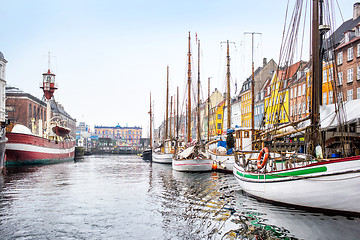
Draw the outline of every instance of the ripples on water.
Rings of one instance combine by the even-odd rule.
[[[166,165],[144,162],[137,156],[91,156],[80,162],[6,169],[5,175],[0,177],[0,239],[359,239],[359,219],[313,213],[282,207],[260,202],[243,194],[239,188],[232,174],[210,173],[184,173],[172,171],[171,165]]]

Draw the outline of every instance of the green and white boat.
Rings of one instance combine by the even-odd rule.
[[[279,136],[284,136],[284,130],[280,135],[278,130],[270,129],[258,134],[253,142],[254,150],[256,145],[263,150],[241,151],[237,152],[233,169],[233,173],[241,188],[248,194],[257,198],[272,202],[320,210],[341,212],[342,213],[360,215],[360,159],[359,150],[350,148],[351,142],[349,135],[343,134],[348,139],[342,140],[337,136],[336,143],[332,146],[341,156],[335,153],[331,154],[324,141],[324,117],[320,111],[322,75],[322,63],[320,51],[321,42],[327,26],[323,25],[321,18],[323,0],[313,0],[312,41],[312,52],[320,54],[313,54],[311,61],[312,65],[311,80],[311,105],[308,117],[302,121],[303,125],[299,127],[300,121],[291,123],[283,128],[293,127],[293,131],[289,131],[288,134],[297,134],[301,132],[305,134],[305,150],[292,152],[284,151],[276,151],[275,143]],[[341,128],[340,118],[332,118],[338,122],[337,130]],[[335,104],[333,114],[340,112]],[[322,158],[325,154],[332,157]],[[339,105],[344,106],[342,102],[338,100]],[[342,108],[343,112],[348,109]]]

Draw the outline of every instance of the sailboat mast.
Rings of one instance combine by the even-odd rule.
[[[178,139],[179,135],[179,87],[177,87],[177,102],[176,100],[177,104],[176,111],[177,112],[176,119],[176,139]]]
[[[172,127],[171,129],[172,125],[171,120],[172,111],[173,97],[172,95],[171,98],[170,105],[170,109],[169,124],[169,136],[170,140],[172,137],[171,131]]]
[[[229,46],[229,40],[227,40],[227,129],[230,129],[231,127],[231,111],[230,100],[231,102],[230,95],[230,63]]]
[[[166,107],[165,112],[166,110],[165,117],[165,140],[168,139],[168,105],[169,89],[169,66],[167,66],[167,82],[166,99]]]
[[[188,99],[187,118],[187,141],[190,142],[191,142],[191,54],[190,43],[191,39],[190,32],[189,30],[188,45]]]
[[[153,145],[152,147],[152,114],[151,99],[151,90],[150,93],[150,109],[149,113],[150,117],[150,147],[152,150]]]
[[[198,87],[197,96],[197,115],[197,140],[199,144],[201,139],[200,132],[200,40],[198,40],[198,74],[197,89]]]
[[[207,123],[208,121],[207,128],[207,140],[209,143],[210,139],[209,129],[210,113],[210,76],[208,79],[208,95],[207,110]]]
[[[312,138],[310,140],[310,148],[309,146],[310,153],[314,153],[315,147],[319,143],[320,135],[318,131],[319,121],[320,116],[319,115],[320,104],[321,94],[321,73],[320,69],[321,67],[320,60],[321,62],[320,55],[320,51],[319,43],[320,45],[319,22],[319,0],[313,0],[313,8],[312,13],[313,11],[312,28],[312,77],[311,75],[312,81],[312,90],[311,113],[311,134]]]

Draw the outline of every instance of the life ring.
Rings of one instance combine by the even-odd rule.
[[[266,164],[269,157],[269,151],[267,147],[264,147],[259,154],[257,161],[257,167],[258,169],[262,169],[265,165]],[[264,154],[264,158],[262,162],[261,161]]]

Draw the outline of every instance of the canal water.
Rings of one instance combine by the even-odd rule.
[[[81,161],[64,163],[53,165],[7,168],[0,178],[0,239],[360,239],[360,219],[334,215],[327,215],[278,206],[258,201],[244,194],[239,188],[232,174],[212,173],[183,173],[172,171],[171,165],[167,165],[145,162],[138,156],[109,155],[105,156],[90,156]]]

